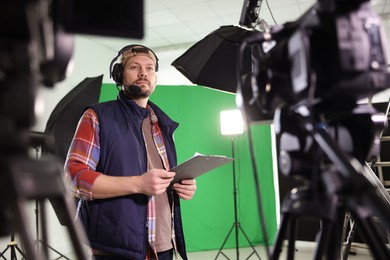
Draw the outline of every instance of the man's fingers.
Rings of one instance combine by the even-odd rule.
[[[173,179],[173,177],[177,174],[174,172],[164,171],[160,176],[161,178],[166,179]]]

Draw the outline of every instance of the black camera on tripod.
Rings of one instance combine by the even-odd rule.
[[[38,256],[34,246],[24,205],[27,200],[34,199],[43,200],[49,198],[61,223],[68,228],[78,259],[87,259],[80,242],[83,237],[82,227],[78,227],[76,222],[73,222],[74,210],[73,200],[68,196],[62,172],[63,166],[59,165],[59,161],[52,158],[45,158],[45,160],[35,160],[27,155],[32,142],[29,129],[35,124],[36,93],[39,86],[53,87],[55,83],[64,80],[67,75],[67,68],[73,53],[73,33],[135,38],[142,38],[144,33],[144,27],[143,23],[144,9],[143,1],[107,0],[82,1],[70,0],[15,0],[0,2],[0,123],[0,165],[2,169],[0,176],[0,236],[11,234],[11,240],[15,237],[13,233],[18,232],[24,244],[28,259],[47,259],[48,253]],[[117,12],[119,6],[126,15],[114,15],[107,19],[102,19],[103,16]],[[10,246],[14,247],[15,243],[11,241]],[[46,224],[43,220],[42,226]]]
[[[244,112],[248,122],[268,121],[272,119],[276,133],[279,171],[286,176],[303,180],[303,185],[294,189],[286,196],[282,208],[283,219],[276,240],[272,259],[278,259],[286,234],[288,239],[288,256],[292,257],[294,253],[296,219],[302,216],[318,219],[323,223],[315,238],[318,244],[314,259],[322,259],[324,254],[329,259],[340,259],[343,241],[342,232],[345,213],[350,212],[360,227],[375,259],[386,259],[390,257],[389,249],[379,238],[372,216],[379,218],[385,229],[390,230],[390,213],[389,206],[373,183],[368,180],[364,164],[373,154],[373,146],[387,124],[387,116],[367,104],[358,103],[361,99],[368,98],[390,87],[390,76],[387,59],[387,45],[380,18],[373,10],[368,0],[320,0],[296,21],[273,27],[269,32],[259,33],[244,40],[239,51],[239,66],[245,49],[249,44],[252,52],[252,72],[241,77],[242,81],[238,88],[238,105]]]
[[[246,41],[241,50],[249,43],[261,42],[252,46],[253,72],[249,75],[245,75],[243,83],[238,92],[241,97],[241,105],[244,109],[249,121],[259,121],[272,118],[277,125],[276,129],[279,133],[286,132],[296,137],[294,141],[289,137],[290,142],[297,143],[295,148],[282,144],[284,167],[280,170],[288,175],[292,172],[300,174],[310,169],[307,156],[310,152],[311,141],[306,139],[308,125],[318,123],[324,123],[323,127],[327,127],[331,124],[339,124],[356,111],[359,100],[372,96],[390,87],[390,73],[388,69],[386,40],[379,16],[373,10],[369,1],[347,1],[343,0],[333,1],[320,0],[302,16],[297,20],[284,25],[271,28],[270,32],[260,33]],[[263,45],[273,41],[274,46],[265,53]],[[295,161],[295,165],[286,165],[287,161]],[[283,136],[280,141],[287,142]],[[376,113],[373,109],[368,113]],[[290,153],[292,158],[286,158]],[[348,128],[353,126],[343,126]]]

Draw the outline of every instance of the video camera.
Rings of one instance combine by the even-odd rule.
[[[386,51],[388,47],[379,16],[375,13],[368,0],[320,0],[296,21],[273,27],[269,31],[256,34],[247,38],[240,47],[238,63],[240,69],[245,48],[250,45],[252,56],[252,72],[242,75],[238,73],[242,80],[237,89],[237,103],[246,116],[248,122],[273,121],[276,135],[277,152],[279,172],[288,177],[293,177],[301,181],[284,197],[281,211],[283,216],[273,250],[272,259],[278,259],[283,246],[283,241],[288,238],[288,256],[293,258],[297,219],[302,216],[320,220],[321,226],[316,235],[317,246],[314,259],[337,259],[349,253],[349,247],[343,249],[344,239],[351,243],[351,236],[346,237],[346,217],[348,211],[361,229],[365,241],[369,246],[371,255],[376,259],[386,259],[390,257],[388,248],[379,237],[373,219],[377,218],[385,230],[390,230],[388,195],[383,186],[373,181],[376,177],[373,169],[365,167],[374,155],[381,134],[388,123],[388,118],[382,111],[378,111],[370,104],[360,102],[363,98],[368,98],[390,87],[390,77]]]
[[[243,104],[247,105],[250,119],[256,121],[273,117],[275,110],[282,106],[289,106],[293,108],[303,104],[323,110],[329,110],[352,109],[356,104],[357,100],[368,97],[388,88],[390,84],[390,78],[388,69],[386,40],[379,16],[375,13],[367,0],[350,1],[346,0],[320,0],[296,21],[287,23],[282,26],[275,26],[268,32],[258,34],[254,37],[248,38],[241,49],[244,49],[247,44],[258,42],[254,47],[254,62],[257,66],[253,70],[252,75],[247,75],[242,88]],[[262,44],[272,42],[274,47],[265,53]]]
[[[53,185],[49,183],[46,187],[56,187],[61,184],[64,176],[60,176],[60,167],[56,167],[57,161],[46,162],[40,161],[35,163],[28,155],[28,150],[32,141],[29,131],[35,122],[36,93],[39,86],[53,87],[56,83],[65,79],[67,75],[67,68],[72,56],[74,43],[73,34],[87,34],[116,37],[142,38],[144,34],[144,5],[143,0],[85,0],[81,1],[73,0],[14,0],[0,2],[0,139],[0,164],[3,170],[0,176],[0,235],[6,235],[15,230],[14,223],[21,235],[31,259],[34,251],[25,226],[22,222],[27,218],[14,210],[23,208],[15,206],[27,197],[33,198],[39,194],[40,198],[44,197],[51,191],[43,189],[36,191],[38,182],[43,179],[42,174],[43,169],[56,169],[56,172],[47,171],[50,176],[60,181]],[[22,185],[27,183],[23,181],[30,181],[29,188],[30,194],[26,194],[28,190],[21,190]],[[117,14],[119,8],[125,15]],[[28,175],[27,180],[22,178]],[[72,234],[78,234],[75,230]]]
[[[383,128],[382,122],[370,128],[372,114],[377,112],[372,108],[359,106],[358,101],[364,98],[368,98],[390,87],[390,74],[388,69],[386,40],[379,16],[374,11],[368,1],[320,0],[296,21],[273,27],[269,32],[255,34],[244,41],[240,50],[241,55],[247,45],[251,45],[253,70],[251,74],[244,75],[242,85],[238,87],[238,104],[245,112],[248,121],[256,122],[273,120],[278,142],[280,171],[286,175],[295,175],[299,177],[311,178],[315,157],[313,143],[310,133],[314,127],[323,127],[333,131],[336,127],[347,136],[340,145],[362,162],[368,157],[373,140]],[[272,44],[271,50],[265,51],[265,46]]]

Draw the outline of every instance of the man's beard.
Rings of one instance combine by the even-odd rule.
[[[143,92],[142,88],[136,85],[128,85],[130,86],[125,86],[124,89],[125,94],[132,99],[139,99],[148,98],[150,95],[150,90],[144,91]]]

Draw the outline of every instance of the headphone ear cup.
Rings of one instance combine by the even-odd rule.
[[[112,75],[111,75],[113,79],[116,83],[118,83],[122,84],[123,78],[123,68],[121,63],[116,63],[113,67],[112,71]]]

